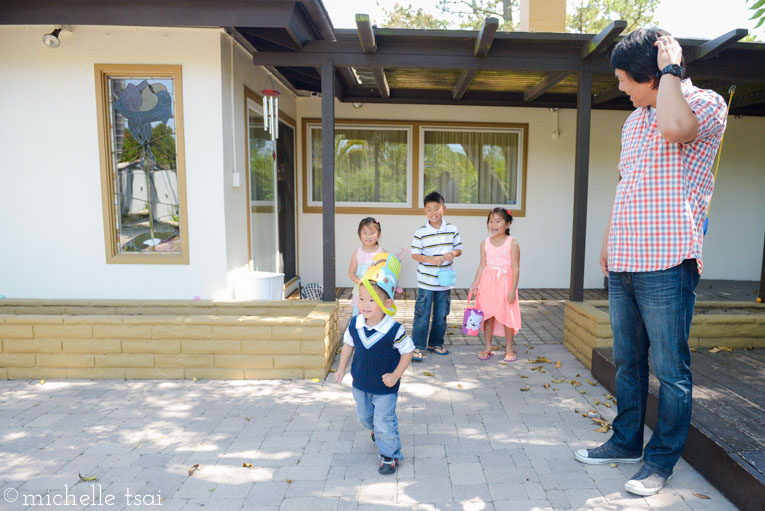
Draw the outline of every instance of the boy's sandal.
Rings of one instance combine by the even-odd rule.
[[[513,362],[517,360],[517,354],[514,352],[510,354],[506,354],[503,359],[503,362]]]
[[[494,353],[491,351],[481,351],[477,356],[478,359],[483,361],[488,360],[494,356]]]
[[[433,347],[428,347],[427,350],[433,353],[440,355],[448,355],[449,351],[442,346],[437,346]]]
[[[417,362],[422,362],[423,360],[423,356],[422,352],[418,349],[414,349],[412,357],[412,361]]]

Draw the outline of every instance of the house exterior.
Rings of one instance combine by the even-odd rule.
[[[562,93],[576,92],[576,74],[561,79],[542,104],[560,106],[533,108],[518,101],[482,100],[468,90],[465,101],[435,101],[462,77],[459,69],[432,75],[428,90],[413,76],[384,65],[390,87],[388,99],[378,93],[373,76],[359,66],[355,91],[339,87],[333,104],[336,142],[333,264],[328,254],[321,160],[323,115],[320,73],[297,65],[255,65],[256,55],[301,54],[310,48],[349,46],[355,31],[336,31],[334,43],[318,21],[331,24],[319,0],[297,2],[220,2],[220,12],[204,23],[207,12],[191,5],[183,20],[170,24],[168,11],[137,2],[158,17],[149,21],[93,3],[75,1],[67,12],[56,12],[48,2],[12,2],[0,17],[0,68],[2,72],[0,141],[4,161],[0,173],[0,293],[8,298],[234,300],[243,270],[283,271],[290,291],[298,274],[303,283],[326,281],[328,263],[336,278],[325,286],[350,286],[347,270],[351,253],[359,244],[356,231],[360,218],[372,215],[382,223],[381,246],[404,257],[400,286],[416,287],[415,265],[406,255],[415,229],[423,223],[422,198],[434,188],[447,196],[446,219],[459,227],[466,250],[457,263],[458,287],[468,287],[476,269],[488,211],[503,203],[515,213],[512,232],[522,247],[521,287],[568,287],[571,281],[578,128],[576,103]],[[723,58],[732,46],[717,50],[723,76],[715,86],[722,90],[735,83],[748,102],[729,118],[704,250],[706,279],[758,280],[761,273],[765,222],[764,121],[765,45],[737,43],[738,65],[750,66],[745,73]],[[590,119],[585,204],[582,284],[587,288],[603,285],[597,257],[618,178],[619,132],[630,110],[613,92],[613,84],[596,74],[595,87],[617,99],[615,109],[592,109]],[[263,126],[263,89],[279,89],[279,137],[274,144]],[[130,128],[142,114],[159,108],[169,96],[169,114],[144,122],[146,139],[171,141],[168,146],[149,145],[152,159]],[[48,48],[40,39],[59,23],[72,21],[58,35],[60,47]],[[479,70],[470,87],[492,82],[491,74]],[[532,88],[545,73],[525,76],[522,87]],[[583,46],[584,36],[561,37],[567,45]],[[402,31],[389,31],[388,42],[409,37]],[[593,66],[603,75],[605,52]],[[419,87],[420,96],[396,95]],[[347,79],[347,72],[338,67],[337,80]],[[240,21],[245,6],[252,21]],[[475,40],[475,32],[464,32],[461,37]]]

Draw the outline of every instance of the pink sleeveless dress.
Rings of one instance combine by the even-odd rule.
[[[478,288],[477,305],[484,313],[484,322],[488,319],[494,318],[493,335],[505,336],[505,326],[513,329],[515,334],[521,329],[521,314],[516,291],[516,299],[512,304],[508,302],[507,297],[512,284],[513,275],[511,250],[513,238],[509,236],[501,247],[495,247],[491,242],[490,237],[485,238],[484,247],[486,258],[486,265],[481,275]]]

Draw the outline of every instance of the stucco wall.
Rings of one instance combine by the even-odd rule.
[[[45,48],[40,38],[51,26],[0,26],[0,66],[2,77],[0,88],[0,152],[3,156],[0,174],[0,294],[16,298],[193,298],[217,298],[227,296],[226,271],[226,242],[223,185],[220,38],[218,29],[193,29],[73,26],[72,32],[63,32],[59,49]],[[94,68],[94,64],[170,64],[182,66],[190,261],[188,265],[106,264],[97,127]]]
[[[514,220],[510,233],[520,242],[522,256],[520,287],[568,287],[570,278],[576,111],[560,110],[560,137],[555,140],[550,136],[554,126],[554,113],[544,108],[522,108],[392,105],[387,106],[368,104],[357,110],[349,104],[336,102],[336,118],[385,119],[420,121],[455,121],[529,123],[526,217]],[[713,200],[711,226],[704,246],[705,266],[704,278],[721,279],[759,280],[765,219],[765,203],[761,199],[765,186],[765,145],[757,142],[765,128],[765,118],[731,118],[724,145],[717,189]],[[585,287],[600,287],[603,281],[598,262],[601,243],[608,219],[617,181],[621,128],[629,112],[613,111],[593,111],[591,133]],[[458,286],[465,287],[470,284],[479,261],[479,244],[486,235],[485,217],[449,216],[447,204],[446,218],[460,228],[466,251],[457,261]],[[423,215],[409,216],[381,214],[370,208],[369,213],[379,218],[382,224],[381,246],[393,252],[409,246],[414,230],[425,221]],[[355,231],[362,214],[338,214],[336,227],[337,267],[337,285],[348,286],[347,268],[352,251],[360,244]],[[321,214],[303,214],[301,201],[300,230],[300,247],[312,246],[320,250],[322,237]],[[315,257],[315,252],[302,250],[300,264],[303,281],[322,282],[321,261]],[[320,117],[320,99],[298,98],[298,116],[309,118]],[[401,282],[403,287],[416,286],[416,263],[409,258],[404,261]]]
[[[265,68],[254,66],[250,55],[228,35],[221,31],[220,36],[222,90],[224,170],[223,183],[226,224],[226,255],[227,273],[230,291],[227,298],[233,298],[233,287],[237,271],[247,267],[249,260],[247,233],[247,217],[250,213],[248,199],[246,175],[248,171],[246,139],[247,125],[244,90],[245,86],[257,94],[271,82]],[[273,219],[271,215],[260,214],[251,221],[253,250],[263,249],[273,254],[273,244],[266,244],[259,242],[257,221],[268,222],[269,232],[273,231]],[[295,99],[292,93],[277,82],[273,82],[282,93],[279,99],[279,111],[295,119]],[[233,172],[239,173],[241,186],[233,187]],[[231,101],[233,93],[233,106]]]

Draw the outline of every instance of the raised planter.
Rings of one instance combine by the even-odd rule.
[[[142,379],[254,379],[323,378],[331,366],[339,341],[337,326],[338,307],[336,303],[297,301],[216,302],[206,301],[44,300],[1,300],[0,305],[0,379],[75,378]]]
[[[746,302],[698,301],[696,305],[689,338],[689,347],[696,349],[723,346],[731,348],[757,348],[765,347],[765,304]],[[608,301],[588,301],[586,302],[566,302],[563,335],[564,344],[582,363],[591,369],[592,357],[592,350],[597,347],[613,347],[613,338],[608,311]]]

